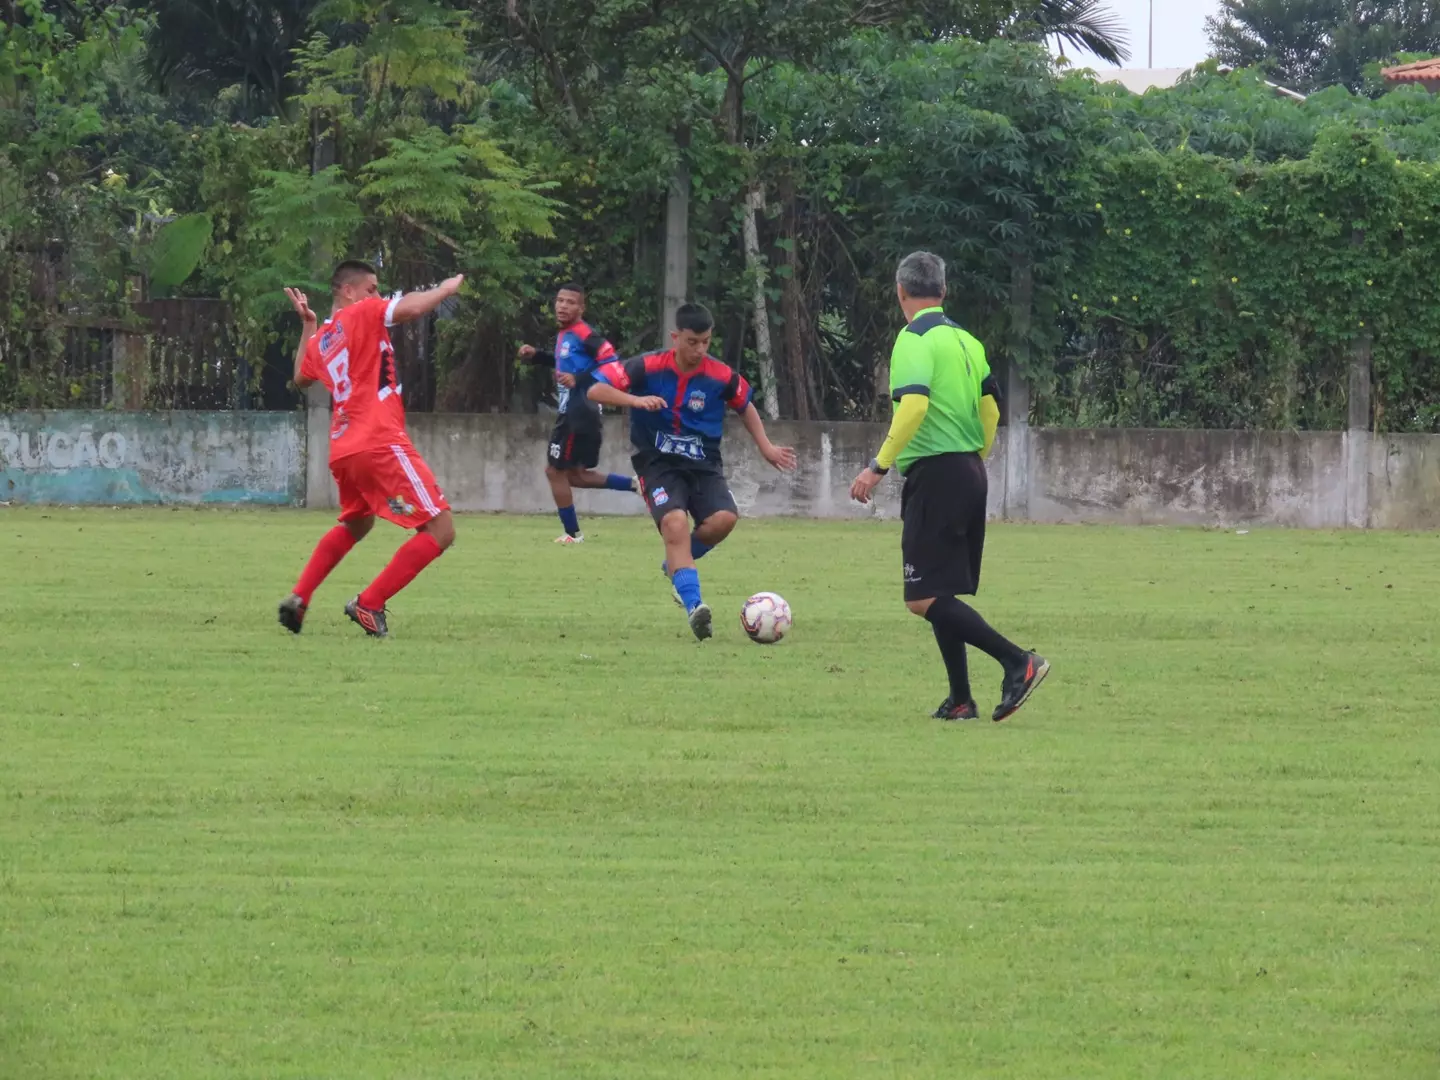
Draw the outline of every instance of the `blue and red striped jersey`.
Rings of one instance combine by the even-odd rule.
[[[667,406],[654,412],[631,409],[631,440],[636,449],[656,451],[663,455],[693,461],[719,462],[725,408],[741,413],[751,404],[752,388],[744,377],[719,360],[706,356],[695,370],[685,373],[678,367],[673,349],[604,364],[596,373],[596,380],[636,396],[660,396]]]
[[[594,374],[598,367],[615,359],[618,355],[612,344],[584,321],[578,320],[558,332],[554,354],[557,373],[572,374],[577,382],[573,391],[562,388],[559,393],[559,412],[566,413],[572,395],[584,406],[586,389],[594,383]]]

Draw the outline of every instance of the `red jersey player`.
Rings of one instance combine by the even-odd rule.
[[[344,606],[345,614],[374,638],[388,635],[385,604],[453,543],[455,532],[452,514],[431,472],[409,441],[388,328],[423,317],[460,289],[464,277],[452,277],[434,289],[386,299],[380,296],[375,268],[360,261],[341,262],[332,278],[333,314],[321,325],[300,290],[285,290],[302,322],[302,338],[295,357],[294,382],[300,389],[323,382],[333,399],[329,462],[340,495],[339,523],[320,540],[292,593],[279,606],[279,622],[298,635],[314,591],[357,542],[369,534],[377,515],[415,532],[370,586]]]

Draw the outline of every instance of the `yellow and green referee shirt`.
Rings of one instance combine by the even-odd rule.
[[[895,458],[902,474],[919,458],[958,452],[980,452],[986,448],[986,435],[980,409],[982,397],[1000,398],[981,342],[945,316],[941,307],[920,310],[896,339],[890,363],[890,392],[895,403],[911,393],[928,396],[928,407],[918,429]]]

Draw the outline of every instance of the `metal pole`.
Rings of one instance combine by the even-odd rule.
[[[1153,69],[1153,48],[1154,0],[1149,0],[1148,50],[1147,61],[1147,67]]]

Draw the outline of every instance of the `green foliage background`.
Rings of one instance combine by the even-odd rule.
[[[511,408],[537,387],[514,364],[515,346],[549,332],[545,306],[555,282],[576,276],[589,284],[592,318],[627,353],[658,342],[665,197],[678,165],[691,177],[692,293],[718,310],[720,351],[753,374],[752,285],[740,245],[743,195],[754,184],[767,195],[759,231],[786,414],[862,418],[883,413],[884,360],[899,322],[891,284],[895,258],[918,246],[939,251],[951,265],[950,311],[1032,381],[1032,420],[1040,424],[1328,429],[1344,425],[1348,364],[1355,348],[1373,351],[1377,428],[1440,432],[1440,316],[1427,281],[1440,253],[1440,106],[1418,87],[1368,97],[1331,87],[1299,103],[1279,97],[1254,74],[1199,70],[1174,89],[1140,96],[1055,64],[1041,46],[926,34],[909,16],[892,27],[851,26],[839,0],[824,27],[798,14],[769,32],[757,13],[751,38],[718,44],[679,7],[592,0],[585,20],[536,21],[521,34],[492,10],[419,0],[347,0],[315,6],[280,108],[266,109],[240,87],[154,89],[156,21],[145,9],[101,5],[63,21],[38,0],[22,0],[23,16],[0,30],[0,407],[62,405],[75,390],[58,358],[66,320],[127,317],[137,292],[225,297],[256,376],[285,362],[284,283],[323,293],[329,265],[341,254],[382,259],[386,288],[411,288],[463,271],[471,284],[432,348],[437,408]]]

